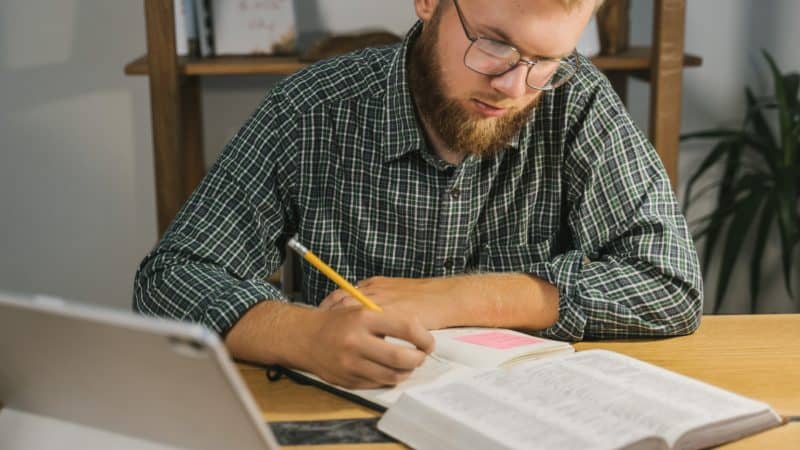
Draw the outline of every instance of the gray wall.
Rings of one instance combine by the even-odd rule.
[[[145,50],[142,1],[64,0],[0,0],[0,140],[4,157],[0,170],[0,289],[50,294],[123,308],[129,308],[132,275],[141,258],[155,242],[156,234],[148,87],[146,77],[124,77],[122,65]],[[767,47],[786,70],[800,68],[800,54],[793,48],[800,39],[800,30],[791,22],[800,15],[800,1],[689,0],[687,20],[687,50],[704,56],[704,67],[686,71],[683,110],[684,131],[724,124],[737,124],[743,112],[741,91],[745,83],[764,93],[768,85],[757,50]],[[205,144],[209,164],[276,80],[269,77],[204,78]],[[363,24],[381,25],[400,34],[415,20],[411,1],[331,0],[298,0],[300,28],[345,31],[362,28]],[[633,43],[648,43],[652,11],[649,2],[637,1],[633,8]],[[770,274],[768,311],[789,308],[777,262],[764,267]],[[640,124],[647,125],[648,85],[633,84],[630,93],[632,114]],[[705,146],[686,145],[681,156],[682,183],[705,152]],[[732,293],[730,311],[746,301],[746,289],[738,288]]]
[[[1,0],[0,5],[0,137],[3,158],[0,173],[0,289],[53,294],[117,306],[129,304],[132,269],[154,241],[155,232],[154,194],[147,82],[122,76],[122,64],[145,49],[142,2],[110,2],[103,0]]]

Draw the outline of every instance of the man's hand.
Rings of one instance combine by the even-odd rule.
[[[445,313],[444,309],[452,297],[459,297],[455,292],[458,285],[454,278],[426,278],[422,279],[382,277],[376,276],[359,282],[356,287],[366,296],[388,312],[393,312],[406,316],[418,316],[427,329],[437,329],[445,326],[445,321],[441,316]],[[359,306],[359,302],[342,289],[337,289],[329,294],[320,305],[320,309],[327,310],[334,310]]]
[[[306,361],[304,367],[329,382],[349,388],[373,388],[397,384],[407,378],[415,368],[422,364],[427,354],[433,350],[434,342],[433,337],[413,315],[373,312],[359,306],[352,308],[340,308],[329,311],[319,311],[318,319],[312,327]],[[412,348],[390,343],[384,340],[384,335],[402,339],[417,347]]]
[[[335,312],[304,308],[275,301],[265,301],[254,306],[231,328],[224,341],[232,355],[239,359],[269,364],[278,364],[311,372],[330,382],[349,388],[373,388],[396,384],[409,376],[413,369],[419,366],[434,347],[433,337],[414,315],[369,311],[360,306],[353,308],[338,308]],[[407,341],[411,345],[403,346],[386,342],[383,336],[390,336]]]

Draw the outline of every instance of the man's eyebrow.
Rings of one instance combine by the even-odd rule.
[[[496,27],[490,25],[486,25],[482,27],[499,38],[504,43],[512,46],[522,53],[522,48],[516,44],[514,44],[507,34],[502,30]],[[564,58],[572,54],[572,51],[568,52],[568,53],[560,55],[531,55],[539,58],[552,59],[556,60]]]

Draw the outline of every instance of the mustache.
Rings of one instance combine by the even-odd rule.
[[[468,99],[472,99],[477,100],[483,103],[499,108],[503,108],[512,109],[516,108],[513,102],[506,97],[501,95],[494,94],[476,93],[468,95]]]
[[[473,93],[466,97],[470,100],[474,99],[498,108],[519,109],[518,105],[515,105],[513,100],[501,94],[493,93]],[[526,107],[537,107],[542,97],[540,94],[530,105],[526,105]]]

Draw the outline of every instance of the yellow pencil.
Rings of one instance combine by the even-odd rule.
[[[372,310],[382,312],[382,308],[373,302],[364,295],[355,287],[342,277],[333,269],[321,260],[312,252],[298,242],[295,238],[291,238],[288,243],[289,247],[300,255],[313,266],[356,299],[365,307]]]

